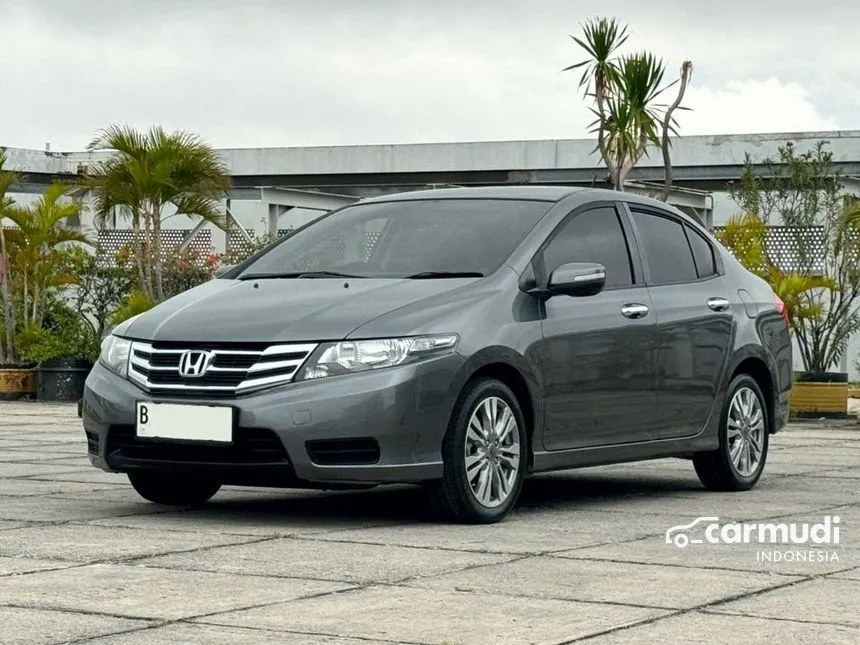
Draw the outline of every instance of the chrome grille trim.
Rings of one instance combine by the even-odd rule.
[[[175,393],[204,394],[208,392],[220,394],[244,394],[258,389],[292,381],[307,359],[317,347],[317,343],[276,344],[260,350],[234,349],[223,349],[194,343],[182,348],[159,348],[148,342],[133,341],[130,352],[128,375],[130,380],[145,390],[152,392],[161,391]],[[179,373],[179,358],[185,351],[211,351],[214,356],[211,365],[202,377],[182,377]],[[219,359],[227,359],[227,366],[218,366]],[[234,383],[229,382],[232,376]]]

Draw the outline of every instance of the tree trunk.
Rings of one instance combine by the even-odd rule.
[[[144,254],[143,241],[141,236],[140,215],[136,209],[132,214],[132,225],[134,238],[133,243],[133,248],[140,286],[144,293],[150,296],[146,287],[146,279],[144,269]]]
[[[691,61],[684,61],[681,67],[680,76],[680,83],[677,96],[665,113],[662,125],[662,133],[661,146],[665,173],[664,186],[661,192],[660,198],[663,202],[667,201],[671,192],[673,179],[673,172],[670,153],[670,141],[669,134],[672,116],[681,104],[683,100],[685,92],[689,82],[692,70],[692,65]]]
[[[149,214],[145,211],[143,215],[144,231],[142,242],[143,246],[143,263],[144,291],[150,300],[155,300],[155,293],[153,288],[152,275],[153,258],[152,253],[152,237]]]
[[[12,296],[9,287],[11,280],[11,268],[6,247],[5,234],[2,225],[0,221],[0,255],[3,259],[5,275],[2,285],[3,300],[4,306],[4,325],[6,333],[6,348],[4,361],[13,364],[17,362],[17,357],[14,342],[16,324],[14,307],[12,301]]]
[[[165,298],[163,283],[163,267],[162,248],[161,225],[161,205],[154,205],[152,214],[153,230],[153,253],[155,265],[155,289],[158,302],[162,302]]]
[[[605,113],[605,89],[602,82],[595,82],[595,94],[597,105],[599,121],[598,136],[598,148],[601,156],[607,168],[610,177],[610,181],[615,189],[618,189],[618,170],[606,146],[605,139],[605,130],[604,126],[606,118]]]

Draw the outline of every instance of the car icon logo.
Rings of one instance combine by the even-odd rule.
[[[687,524],[672,527],[667,530],[665,536],[665,543],[672,544],[679,548],[684,548],[690,544],[698,544],[703,542],[702,538],[690,537],[695,528],[701,524],[708,523],[719,522],[719,517],[700,517]]]

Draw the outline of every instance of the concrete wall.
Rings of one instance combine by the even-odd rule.
[[[221,149],[221,153],[232,174],[238,176],[299,174],[304,175],[472,171],[491,170],[530,170],[596,168],[602,165],[593,150],[593,139],[543,140],[317,147]],[[779,146],[791,140],[804,149],[823,139],[828,139],[836,162],[860,162],[860,131],[837,131],[763,134],[691,136],[679,138],[673,146],[673,162],[676,166],[715,167],[743,164],[745,152],[756,158],[776,155]],[[8,148],[9,167],[33,173],[74,173],[79,163],[91,162],[104,157],[104,153],[71,152],[61,153]],[[642,168],[663,166],[659,155],[651,155],[639,164]]]

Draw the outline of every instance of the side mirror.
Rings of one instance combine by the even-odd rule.
[[[237,266],[235,265],[223,265],[214,271],[213,278],[215,279],[219,278]]]
[[[554,294],[564,294],[574,296],[592,296],[600,292],[605,287],[606,274],[604,265],[596,263],[566,263],[553,270],[548,279],[547,290]]]

